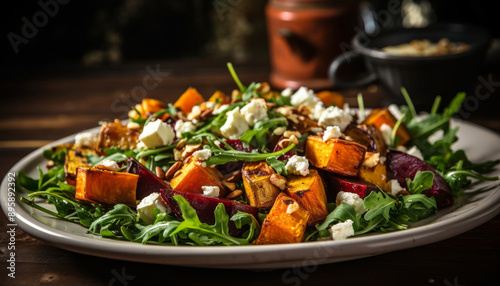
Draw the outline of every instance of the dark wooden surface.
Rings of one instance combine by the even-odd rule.
[[[147,264],[100,258],[66,251],[29,236],[20,229],[16,228],[16,279],[7,277],[9,236],[6,216],[2,213],[0,217],[0,285],[147,285],[154,282],[173,285],[396,285],[495,285],[499,283],[498,272],[500,265],[500,215],[486,223],[455,237],[428,245],[361,259],[306,268],[280,269],[269,271],[221,270]],[[157,98],[167,102],[174,100],[189,86],[194,86],[206,97],[218,89],[228,93],[235,87],[227,71],[223,61],[182,60],[178,61],[141,63],[97,69],[68,67],[61,68],[53,72],[42,72],[26,78],[17,78],[0,82],[2,101],[0,105],[0,174],[2,178],[16,162],[40,146],[85,129],[97,126],[98,121],[126,117],[125,108],[140,101],[142,95],[134,98],[133,93],[144,87],[143,81],[149,69],[159,70],[157,81],[148,79],[147,96]],[[496,85],[490,97],[479,102],[479,106],[470,111],[467,119],[498,133],[500,132],[499,95]],[[263,60],[250,63],[234,63],[243,83],[254,81],[268,81],[269,65]],[[355,106],[355,96],[359,91],[363,92],[366,105],[372,107],[385,103],[385,92],[376,85],[357,90],[342,90],[348,102]],[[493,79],[500,83],[500,78],[493,73]],[[490,71],[485,71],[484,77],[491,75]]]

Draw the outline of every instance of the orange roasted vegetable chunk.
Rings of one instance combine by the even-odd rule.
[[[316,96],[321,99],[325,106],[329,106],[333,104],[339,107],[339,108],[343,108],[345,102],[344,99],[343,95],[337,92],[324,90],[326,91],[317,92]]]
[[[174,107],[180,108],[186,115],[189,114],[194,106],[202,103],[205,101],[201,94],[194,88],[190,87],[182,94],[174,104]]]
[[[386,178],[386,165],[384,164],[379,163],[373,167],[362,166],[359,173],[359,177],[364,180],[373,184],[379,187],[385,191],[390,193],[390,188],[389,190],[387,185]]]
[[[387,108],[382,109],[374,109],[370,114],[363,122],[365,124],[371,124],[376,126],[380,130],[383,124],[386,124],[392,128],[396,125],[397,120]],[[396,132],[396,136],[400,138],[398,145],[405,145],[411,138],[410,132],[409,132],[404,124],[405,123],[401,123],[397,131]]]
[[[72,148],[68,149],[66,154],[64,167],[66,180],[68,184],[75,186],[76,182],[77,169],[80,167],[90,167],[88,163],[88,158],[86,155],[92,154],[94,155],[98,155],[94,149],[83,147],[79,148]]]
[[[166,104],[158,100],[150,98],[144,98],[141,103],[142,104],[136,104],[135,109],[137,110],[130,110],[128,114],[130,118],[136,119],[143,118],[141,119],[146,119],[152,114],[167,108]],[[169,116],[168,112],[162,116],[162,120],[166,120]],[[138,110],[140,114],[137,113]]]
[[[121,124],[120,120],[116,119],[114,122],[107,122],[102,125],[100,131],[97,145],[99,150],[101,150],[117,146],[123,149],[135,149],[139,141],[140,132],[137,130],[128,129],[127,127]]]
[[[117,172],[97,169],[95,168],[78,168],[77,173],[75,198],[113,205],[116,204],[125,204],[131,206],[136,206],[136,192],[139,175],[121,172]]]
[[[327,198],[323,182],[317,170],[310,168],[308,176],[300,176],[292,175],[288,177],[287,187],[286,191],[289,196],[293,198],[309,212],[310,216],[308,222],[308,226],[312,226],[324,220],[328,214],[327,205]]]
[[[218,91],[215,91],[213,95],[209,98],[208,102],[210,102],[222,104],[229,104],[231,99],[229,99],[231,98],[221,91],[217,90]]]
[[[173,189],[182,192],[203,194],[202,186],[218,186],[220,191],[219,197],[225,197],[226,192],[222,183],[223,175],[214,167],[204,166],[203,162],[198,160],[194,156],[190,156],[187,160],[188,160],[179,170],[177,175],[171,179],[170,184]]]
[[[259,237],[254,242],[254,244],[270,244],[293,243],[297,243],[303,241],[304,234],[310,214],[306,209],[299,204],[296,200],[282,192],[277,198],[269,213],[263,223]]]
[[[306,148],[306,158],[308,158],[311,164],[316,167],[345,176],[357,176],[365,155],[366,147],[360,144],[351,141],[340,139],[330,139],[324,142],[321,136],[312,135],[307,137]]]
[[[278,187],[271,183],[270,178],[275,172],[273,168],[265,161],[260,161],[256,162],[251,162],[245,163],[242,169],[242,175],[244,186],[246,196],[250,205],[259,208],[271,208],[275,200],[281,191]]]

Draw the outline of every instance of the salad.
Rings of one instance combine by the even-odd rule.
[[[238,87],[229,96],[218,90],[207,100],[194,88],[188,88],[174,104],[147,98],[130,109],[128,121],[101,122],[99,134],[84,132],[75,135],[75,143],[56,146],[44,151],[47,172],[39,168],[39,178],[32,178],[19,171],[17,184],[28,193],[20,202],[59,219],[80,224],[93,234],[108,238],[153,244],[178,245],[230,245],[295,243],[319,240],[341,240],[369,233],[405,230],[410,223],[428,217],[449,206],[474,181],[499,180],[485,175],[493,171],[500,161],[470,162],[463,150],[452,150],[452,144],[457,141],[457,128],[451,128],[450,119],[458,111],[465,97],[465,93],[458,93],[448,106],[441,109],[439,95],[429,113],[418,115],[406,90],[401,89],[408,105],[365,110],[362,97],[358,95],[358,109],[350,109],[340,94],[330,91],[315,92],[305,87],[294,90],[272,91],[268,83],[254,83],[244,87],[229,62],[229,70]],[[53,208],[45,208],[41,201],[53,204]]]

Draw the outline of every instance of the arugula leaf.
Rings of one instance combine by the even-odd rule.
[[[412,194],[414,195],[400,196],[398,198],[404,206],[402,209],[402,214],[407,216],[409,221],[417,221],[425,218],[437,212],[437,205],[436,201],[434,197],[428,197],[423,194]]]
[[[356,212],[353,206],[345,203],[342,203],[336,207],[325,219],[322,224],[315,227],[319,230],[325,230],[329,228],[331,224],[339,222],[343,222],[349,219],[353,221],[353,226],[354,230],[359,230],[360,224],[361,214]]]
[[[406,178],[407,187],[408,191],[412,194],[419,194],[423,191],[427,190],[432,187],[434,179],[434,174],[430,171],[417,171],[413,180],[409,178]]]
[[[278,157],[275,156],[271,157],[266,158],[266,161],[276,172],[277,173],[281,175],[288,175],[286,167],[285,168],[286,164],[284,161],[278,160]]]
[[[250,153],[242,151],[232,150],[225,150],[219,147],[212,143],[210,148],[212,151],[213,155],[208,158],[205,162],[208,165],[217,165],[224,164],[230,162],[244,161],[242,162],[260,161],[265,160],[270,157],[278,157],[287,152],[295,147],[293,143],[285,148],[276,152],[270,153]]]
[[[274,129],[280,126],[287,126],[288,122],[286,118],[282,117],[277,118],[273,118],[261,120],[255,123],[253,128],[246,131],[240,138],[241,141],[255,146],[262,146],[264,149],[268,142],[268,138],[267,133],[270,129]],[[256,140],[254,144],[250,144],[252,140]]]
[[[372,192],[364,199],[363,203],[364,207],[369,210],[364,214],[364,219],[368,220],[368,221],[372,220],[377,216],[382,216],[387,222],[390,218],[390,211],[396,207],[396,201],[383,191],[378,192]]]
[[[92,233],[98,233],[104,237],[110,237],[119,238],[123,236],[121,230],[122,226],[129,224],[134,224],[137,219],[137,213],[129,207],[123,204],[116,204],[114,208],[92,222],[92,223],[89,227],[89,231]]]

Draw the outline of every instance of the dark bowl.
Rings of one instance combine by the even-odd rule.
[[[356,53],[364,58],[368,69],[371,73],[372,78],[377,78],[384,87],[388,89],[391,101],[397,103],[405,103],[400,90],[404,86],[410,95],[415,105],[423,107],[431,105],[436,95],[441,95],[445,103],[460,91],[467,91],[478,74],[484,59],[490,40],[489,32],[479,27],[456,24],[437,24],[426,28],[398,29],[387,30],[371,37],[364,34],[357,34],[353,39],[353,46]],[[443,38],[447,38],[453,43],[464,43],[469,45],[469,49],[465,52],[436,56],[402,56],[389,54],[379,50],[383,47],[407,43],[415,39],[427,39],[434,43]]]

